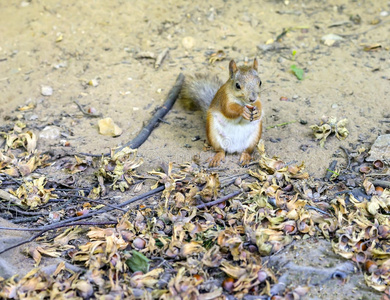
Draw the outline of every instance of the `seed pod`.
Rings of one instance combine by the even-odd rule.
[[[367,260],[364,265],[365,269],[368,273],[372,273],[379,268],[378,267],[372,260]]]
[[[146,241],[143,239],[139,237],[136,237],[133,241],[133,246],[138,249],[144,249],[146,245]]]
[[[258,274],[258,279],[260,282],[264,282],[268,276],[268,275],[265,271],[261,270],[259,272],[258,270],[257,276]]]
[[[371,172],[371,168],[367,165],[362,165],[361,167],[360,165],[359,171],[364,174],[367,174]]]
[[[234,287],[234,283],[235,281],[233,278],[229,277],[225,279],[222,283],[222,287],[229,293],[231,293]]]
[[[375,191],[378,196],[381,196],[384,190],[383,188],[384,187],[379,186],[375,187]]]
[[[383,161],[379,160],[377,160],[373,162],[373,165],[375,169],[381,169],[385,166],[384,165]]]

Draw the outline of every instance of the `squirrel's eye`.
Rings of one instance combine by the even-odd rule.
[[[238,90],[242,89],[241,88],[240,84],[237,82],[236,85],[235,85]]]
[[[262,84],[262,81],[260,79],[259,86],[260,88]]]

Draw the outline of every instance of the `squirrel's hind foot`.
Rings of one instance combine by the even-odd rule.
[[[240,157],[240,159],[239,163],[240,163],[242,167],[244,167],[248,166],[251,160],[251,155],[248,153],[247,152],[243,152]]]
[[[209,164],[209,167],[216,167],[220,165],[221,161],[225,162],[225,152],[223,151],[218,151],[211,160]]]

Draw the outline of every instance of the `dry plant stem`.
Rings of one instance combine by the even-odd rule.
[[[23,241],[19,243],[4,249],[0,251],[0,255],[10,250],[30,242],[34,240],[42,235],[46,232],[51,230],[58,229],[63,227],[72,226],[92,226],[113,225],[118,223],[115,221],[110,221],[106,222],[80,222],[69,224],[56,225],[51,228],[46,229],[42,230],[28,239]],[[8,228],[11,230],[14,228]]]
[[[347,165],[345,169],[348,170],[350,169],[351,159],[350,153],[349,152],[345,147],[341,146],[340,147],[345,153],[347,157]]]
[[[17,207],[10,206],[8,207],[1,207],[2,210],[7,211],[12,211],[19,214],[25,215],[36,216],[40,216],[47,215],[50,213],[48,212],[35,212],[25,211],[15,208]]]
[[[86,112],[83,108],[76,99],[75,101],[74,99],[74,102],[78,107],[80,110],[85,116],[95,118],[102,117],[102,114],[99,114],[97,115]]]
[[[169,48],[166,48],[159,54],[158,55],[155,62],[155,69],[158,69],[161,65],[162,63],[169,51]]]
[[[321,213],[329,216],[332,217],[332,215],[316,207],[309,205],[305,205],[305,208],[315,210]]]
[[[333,175],[336,168],[337,162],[336,160],[335,160],[331,162],[327,170],[325,177],[325,178],[328,182],[332,176]]]
[[[339,35],[346,38],[348,37],[352,37],[356,36],[356,37],[360,35],[364,34],[372,30],[374,30],[379,27],[389,22],[390,20],[386,20],[388,21],[383,21],[380,23],[376,25],[375,25],[368,29],[364,31],[356,33],[348,34],[341,34]]]
[[[157,112],[155,113],[153,117],[149,122],[133,140],[127,143],[117,150],[116,149],[116,153],[125,147],[129,147],[133,149],[139,148],[147,139],[155,127],[158,122],[167,114],[174,104],[177,99],[184,80],[184,76],[181,72],[178,76],[174,85],[171,89],[163,106],[159,108]]]
[[[118,206],[111,204],[106,203],[102,201],[93,199],[86,197],[78,195],[72,195],[71,197],[79,198],[80,199],[84,201],[87,201],[104,205],[105,206],[110,207],[114,209],[120,210],[126,212],[126,210]]]
[[[242,193],[242,191],[236,191],[234,192],[229,194],[221,198],[214,201],[208,202],[209,203],[204,203],[200,205],[197,205],[196,208],[200,209],[211,206],[221,203],[230,199]]]

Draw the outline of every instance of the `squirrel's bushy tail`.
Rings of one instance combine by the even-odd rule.
[[[215,95],[219,89],[223,84],[217,76],[212,76],[200,74],[195,74],[195,76],[188,76],[186,77],[181,91],[180,98],[184,106],[192,110],[200,109],[204,112],[206,112],[209,106]]]

